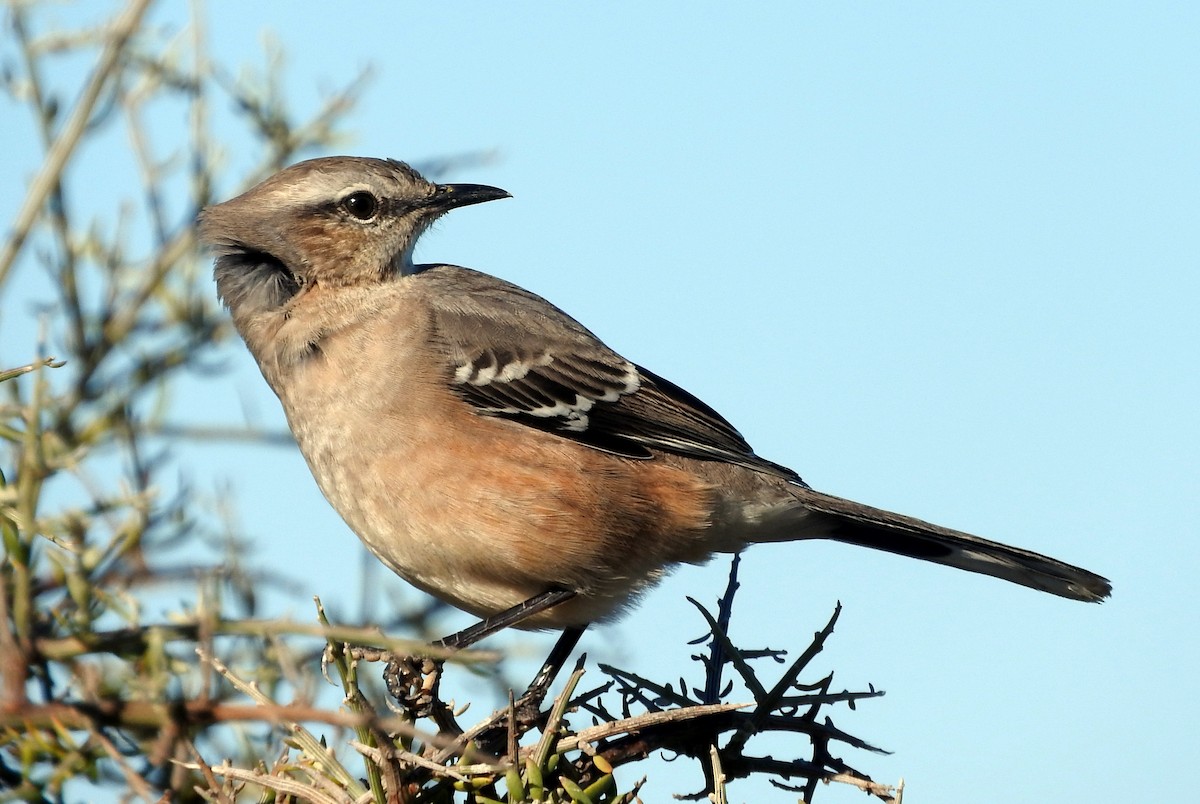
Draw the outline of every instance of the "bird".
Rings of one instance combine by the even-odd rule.
[[[525,629],[557,629],[577,637],[587,625],[618,618],[672,569],[763,543],[828,539],[979,573],[1070,599],[1098,603],[1112,593],[1107,578],[1050,557],[814,490],[793,470],[758,455],[734,426],[697,396],[619,354],[553,303],[508,281],[463,266],[413,263],[414,245],[431,224],[453,209],[512,197],[504,190],[486,185],[434,183],[400,160],[332,155],[292,164],[230,200],[206,207],[198,217],[199,238],[213,253],[216,290],[266,381],[280,400],[292,433],[322,493],[371,552],[408,583],[482,619]]]

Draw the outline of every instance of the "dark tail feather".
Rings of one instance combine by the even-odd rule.
[[[794,489],[795,496],[804,507],[824,520],[823,537],[846,543],[859,545],[987,575],[1067,598],[1090,602],[1100,602],[1111,594],[1111,584],[1107,579],[1083,569],[1034,552],[1010,546],[808,489]]]

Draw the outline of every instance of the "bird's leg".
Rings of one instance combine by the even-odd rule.
[[[435,644],[439,646],[454,649],[465,648],[505,628],[516,625],[533,616],[575,597],[575,591],[560,589],[552,589],[539,594],[491,617],[485,618],[469,627],[439,640]]]
[[[437,694],[443,660],[417,657],[393,657],[389,660],[383,675],[389,693],[416,717],[432,716],[443,731],[461,731],[439,704]],[[537,614],[574,597],[576,593],[568,590],[556,589],[543,592],[506,610],[435,642],[436,646],[458,650],[463,649],[503,629],[517,624]],[[583,628],[567,630],[520,701],[531,700],[536,708],[544,697],[547,689],[582,633]],[[553,669],[550,663],[559,653],[564,642],[566,646]],[[537,684],[541,686],[541,693],[531,698]],[[568,643],[566,636],[576,630],[574,637]]]
[[[518,711],[527,713],[531,710],[535,713],[539,710],[550,686],[582,636],[587,626],[565,628],[543,665],[515,705]]]
[[[549,688],[584,632],[587,626],[574,626],[564,629],[542,666],[523,694],[512,703],[511,713],[507,721],[508,731],[506,736],[503,721],[497,720],[490,727],[479,734],[476,741],[486,753],[500,755],[504,750],[505,736],[510,747],[528,730],[542,723],[544,718],[541,707]]]

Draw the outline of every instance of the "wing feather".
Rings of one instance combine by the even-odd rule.
[[[702,459],[726,461],[803,483],[793,471],[757,456],[741,434],[720,414],[689,392],[618,355],[572,318],[542,298],[502,280],[463,268],[439,266],[422,270],[410,279],[446,284],[430,295],[435,338],[445,353],[451,368],[448,380],[453,391],[483,415],[498,416],[578,441],[591,447],[635,459],[651,459],[657,450]]]

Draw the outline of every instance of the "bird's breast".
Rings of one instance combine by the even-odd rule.
[[[559,613],[581,623],[607,617],[661,577],[663,568],[682,561],[701,562],[712,552],[705,539],[716,503],[712,485],[696,474],[662,461],[642,461],[614,456],[515,422],[478,414],[416,359],[409,365],[394,352],[367,360],[362,350],[352,353],[322,348],[320,355],[298,367],[280,392],[295,437],[324,495],[371,551],[402,578],[479,616],[493,614],[552,587],[578,590],[581,600]],[[540,625],[565,625],[549,614]]]

